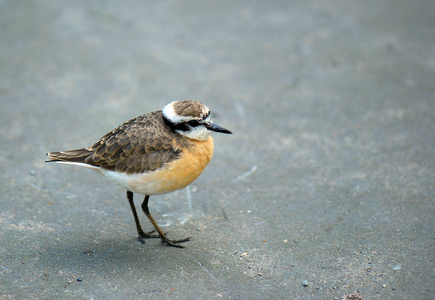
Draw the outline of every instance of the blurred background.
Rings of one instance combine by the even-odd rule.
[[[264,298],[342,299],[356,293],[363,299],[431,299],[434,292],[435,86],[435,1],[425,0],[350,1],[346,0],[306,1],[46,1],[0,1],[0,240],[0,299],[119,299],[166,298],[189,299],[249,299]],[[215,156],[201,177],[186,189],[150,199],[150,211],[172,239],[193,236],[184,249],[172,249],[153,239],[142,245],[137,241],[134,222],[123,191],[95,172],[68,166],[44,164],[45,152],[86,147],[121,123],[140,114],[159,109],[171,101],[184,99],[200,100],[211,109],[214,122],[235,132],[231,136],[215,134]],[[144,229],[152,229],[145,218],[141,216]]]

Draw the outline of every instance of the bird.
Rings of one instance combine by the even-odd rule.
[[[138,116],[120,125],[102,137],[90,147],[72,150],[48,152],[46,162],[67,164],[79,166],[94,170],[100,173],[127,190],[126,194],[134,219],[138,235],[138,240],[143,244],[146,238],[160,238],[162,243],[174,247],[184,248],[180,243],[189,241],[190,237],[177,240],[168,239],[156,222],[149,211],[148,204],[150,196],[165,194],[184,188],[193,182],[203,171],[213,156],[214,144],[211,134],[215,132],[226,134],[232,134],[232,132],[212,122],[209,108],[201,102],[194,100],[171,101],[162,110],[158,110]],[[133,199],[134,192],[145,196],[141,206],[142,210],[155,229],[149,232],[144,232],[140,223]]]

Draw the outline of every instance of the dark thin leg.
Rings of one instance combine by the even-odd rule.
[[[158,238],[161,236],[158,234],[151,234],[155,231],[154,230],[147,233],[144,232],[141,227],[140,223],[135,206],[134,207],[133,196],[133,192],[129,191],[127,191],[127,198],[131,208],[135,222],[137,229],[138,235],[138,239],[141,243],[145,243],[143,239],[146,238]]]
[[[176,244],[188,241],[189,241],[190,237],[184,239],[178,240],[169,240],[162,231],[159,227],[154,219],[151,215],[148,208],[148,201],[150,196],[148,195],[146,196],[145,196],[144,200],[141,206],[143,211],[156,230],[160,236],[162,243],[166,243],[167,245],[175,247],[184,248],[184,246],[178,245]]]

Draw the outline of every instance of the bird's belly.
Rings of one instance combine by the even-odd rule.
[[[183,151],[180,157],[174,161],[166,164],[161,168],[157,170],[140,174],[129,174],[110,171],[103,171],[102,173],[120,185],[125,187],[130,191],[147,195],[156,195],[168,193],[185,187],[193,182],[203,171],[211,159],[213,154],[213,139],[210,137],[207,141],[201,142],[195,142],[195,145],[191,148]]]

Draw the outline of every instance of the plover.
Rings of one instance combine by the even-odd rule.
[[[73,150],[46,153],[50,159],[46,161],[82,166],[99,172],[127,189],[127,198],[131,208],[137,229],[139,239],[143,244],[145,238],[160,238],[162,242],[170,246],[183,248],[179,243],[188,241],[190,238],[175,240],[168,239],[149,212],[148,203],[150,195],[156,195],[165,194],[185,187],[192,183],[202,172],[212,158],[214,145],[211,133],[216,132],[231,134],[231,131],[213,123],[210,116],[210,110],[203,103],[193,100],[184,100],[169,103],[162,109],[139,116],[124,123],[105,135],[90,147]],[[145,195],[141,208],[158,233],[146,232],[142,230],[133,199],[133,193],[139,193]]]

